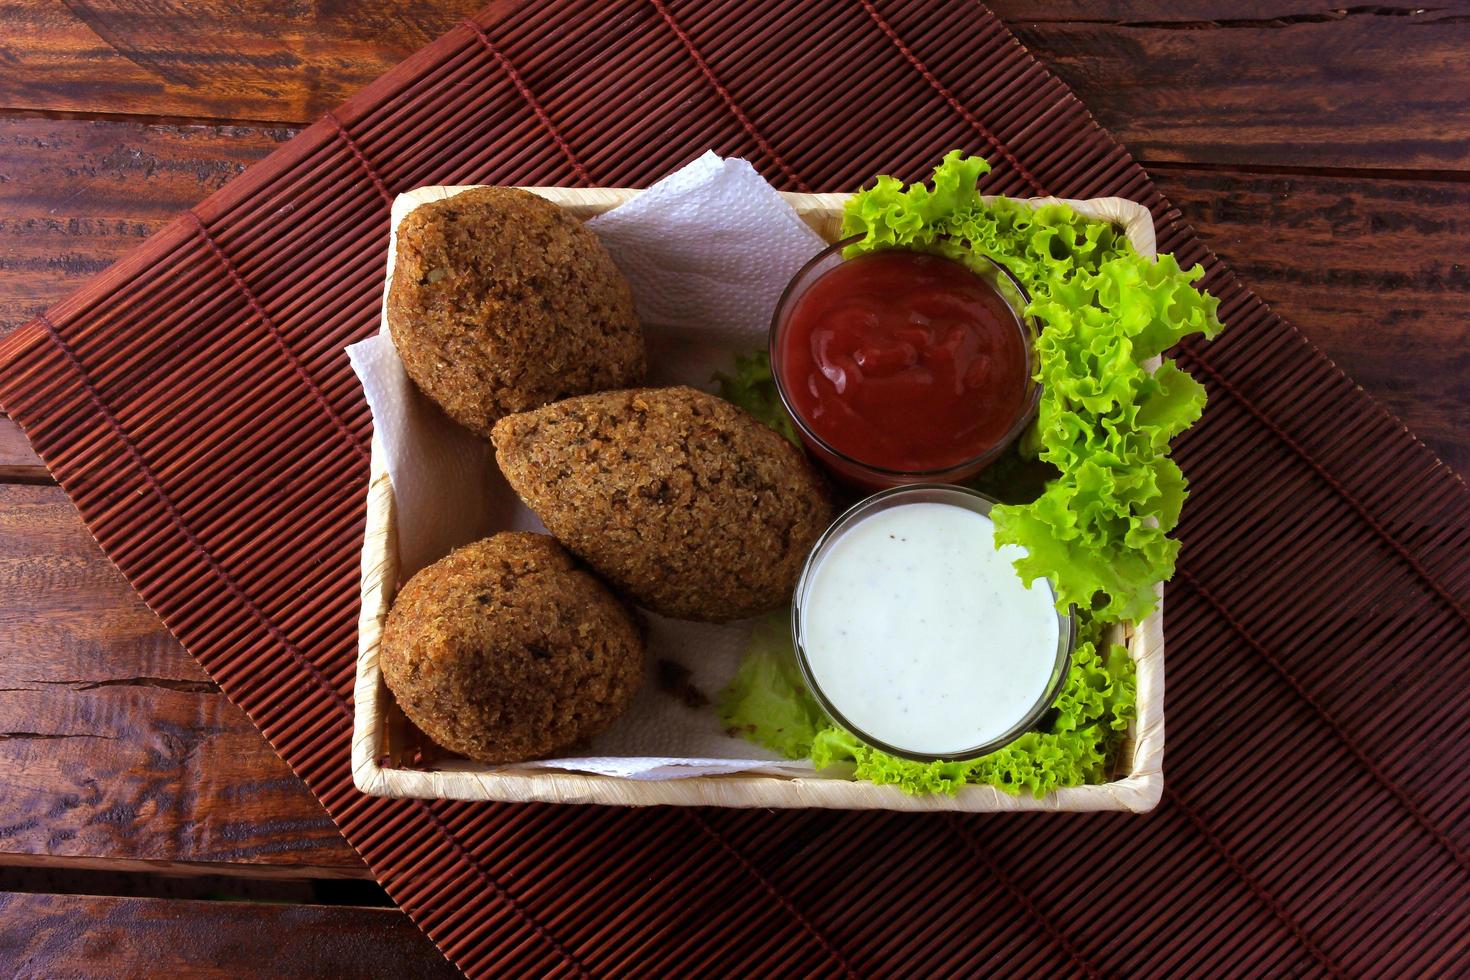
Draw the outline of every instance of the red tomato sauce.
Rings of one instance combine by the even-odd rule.
[[[1023,410],[1028,378],[1027,354],[1019,321],[1007,302],[988,282],[955,261],[927,254],[895,250],[864,254],[822,273],[796,300],[778,337],[778,370],[791,407],[827,445],[861,463],[890,470],[918,472],[946,469],[977,457],[1001,441]]]

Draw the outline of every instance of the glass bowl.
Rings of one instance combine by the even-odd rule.
[[[961,761],[977,758],[996,751],[1038,726],[1055,702],[1067,677],[1077,632],[1075,610],[1058,614],[1058,644],[1049,680],[1041,697],[1004,733],[980,745],[949,754],[927,754],[888,744],[851,723],[825,694],[813,670],[804,642],[804,613],[817,566],[837,540],[868,517],[887,509],[912,503],[939,503],[961,507],[988,517],[996,501],[971,489],[950,485],[924,484],[891,488],[868,497],[842,514],[816,542],[803,568],[795,590],[792,607],[792,633],[798,666],[809,691],[833,721],[872,747],[898,757],[916,761]],[[1047,590],[1055,606],[1055,592],[1049,580],[1042,578]]]
[[[807,449],[830,471],[845,482],[869,490],[920,483],[962,483],[979,473],[1013,443],[1035,417],[1042,387],[1035,379],[1039,363],[1034,343],[1038,332],[1034,320],[1024,312],[1030,298],[1018,280],[1001,264],[983,255],[981,269],[965,267],[990,285],[1009,307],[1021,335],[1027,367],[1026,386],[1018,415],[996,443],[974,457],[938,469],[911,471],[889,469],[837,449],[816,432],[793,404],[783,377],[784,337],[793,309],[812,284],[825,273],[850,260],[841,254],[848,247],[862,240],[860,235],[847,238],[822,250],[804,265],[789,282],[777,304],[769,333],[769,356],[777,392]]]

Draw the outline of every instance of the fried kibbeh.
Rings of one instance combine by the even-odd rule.
[[[398,226],[394,269],[386,303],[390,335],[411,380],[457,422],[487,438],[497,419],[570,396],[640,383],[646,368],[645,348],[629,285],[597,237],[564,209],[532,193],[512,188],[484,186],[414,208]]]
[[[388,613],[379,659],[385,680],[406,716],[444,748],[484,762],[500,764],[547,756],[606,729],[627,708],[643,676],[644,645],[640,627],[629,608],[553,539],[541,534],[506,532],[463,547],[410,577]]]
[[[578,397],[501,419],[492,435],[499,464],[514,489],[558,539],[639,605],[674,618],[721,622],[748,617],[788,603],[809,549],[835,516],[828,486],[798,448],[730,403],[690,387],[614,391]]]

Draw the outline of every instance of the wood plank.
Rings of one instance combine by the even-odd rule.
[[[238,3],[225,0],[100,0],[62,5],[38,0],[8,0],[0,5],[0,22],[6,25],[0,51],[6,70],[0,77],[0,106],[9,108],[139,114],[200,119],[302,123],[312,121],[484,4],[479,0],[386,0],[341,4]]]
[[[459,975],[401,911],[391,909],[14,893],[0,893],[0,959],[7,976],[30,978],[94,976],[135,977],[172,975],[229,980],[233,978],[278,976],[446,978]]]
[[[49,480],[49,475],[19,427],[7,417],[0,415],[0,482],[44,482]]]
[[[86,532],[76,511],[58,487],[0,484],[0,648],[0,860],[28,864],[74,861],[83,867],[122,858],[132,866],[254,874],[366,877],[366,869],[309,792],[142,603]]]
[[[1266,301],[1319,345],[1346,373],[1387,406],[1459,473],[1470,474],[1470,320],[1464,314],[1470,303],[1470,183],[1289,175],[1246,175],[1189,168],[1155,167],[1152,171],[1162,191],[1180,207],[1204,238]]]
[[[1107,126],[1144,160],[1287,166],[1380,167],[1442,170],[1470,168],[1470,35],[1470,12],[1461,0],[1427,8],[1380,6],[1329,8],[1299,0],[1144,0],[1067,0],[1061,3],[997,0],[991,5],[1046,64],[1064,78]],[[341,5],[114,0],[60,6],[38,0],[0,1],[1,42],[0,107],[300,124],[309,122],[479,6],[479,0],[387,0]]]
[[[295,134],[296,129],[234,126],[189,126],[30,118],[0,119],[0,336],[24,323],[83,284],[183,210],[188,208]],[[43,481],[48,475],[16,425],[0,415],[0,481]]]
[[[185,126],[32,118],[0,118],[0,336],[75,290],[161,226],[295,134],[295,129],[228,126]]]
[[[1067,82],[1104,125],[1145,163],[1164,161],[1269,166],[1470,170],[1470,8],[1462,0],[1429,6],[1371,5],[1338,8],[1292,0],[1147,0],[1140,2],[993,0],[988,4],[1040,60]]]

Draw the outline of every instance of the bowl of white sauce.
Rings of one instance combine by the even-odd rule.
[[[1042,577],[1027,585],[1012,565],[1025,549],[995,544],[990,497],[954,485],[922,484],[891,489],[867,498],[844,513],[815,545],[795,589],[792,630],[799,663],[809,689],[836,723],[876,749],[911,760],[966,760],[992,753],[1042,723],[1065,681],[1077,628],[1072,612],[1058,613],[1052,585]]]

